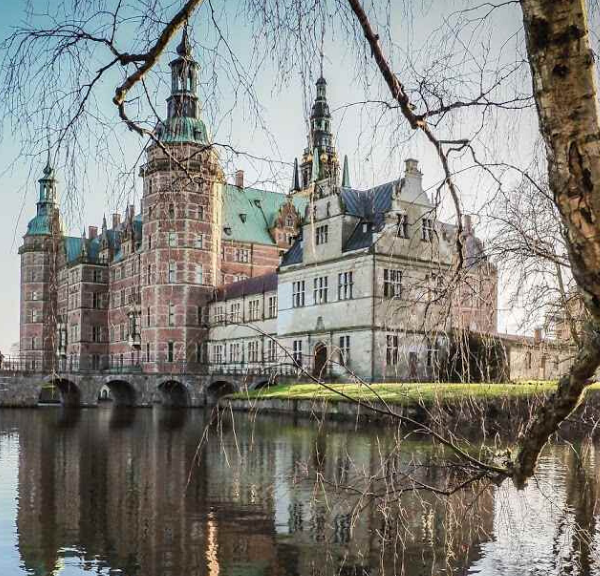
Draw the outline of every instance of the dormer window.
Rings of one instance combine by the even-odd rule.
[[[325,226],[321,226],[317,227],[315,232],[316,234],[316,243],[317,245],[324,244],[328,242],[328,225],[323,225]]]
[[[397,215],[397,230],[396,235],[400,238],[408,238],[408,218],[407,214],[402,213]]]
[[[241,214],[239,215],[242,222],[243,223],[245,223],[247,219],[247,214],[243,213],[239,213]]]
[[[434,230],[434,223],[432,219],[424,218],[422,220],[422,241],[429,242],[433,242]]]

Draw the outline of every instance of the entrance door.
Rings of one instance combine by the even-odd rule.
[[[314,351],[314,359],[313,376],[320,378],[326,373],[327,353],[327,347],[321,342],[316,344]]]

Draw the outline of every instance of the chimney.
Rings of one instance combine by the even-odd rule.
[[[112,216],[112,228],[115,229],[120,225],[120,214],[118,213],[114,213]]]
[[[244,171],[242,170],[237,170],[235,173],[235,183],[236,187],[243,189],[244,187]]]
[[[534,329],[534,343],[537,344],[541,343],[542,339],[542,328],[539,327]]]
[[[418,160],[411,158],[409,158],[405,160],[405,172],[407,175],[410,174],[418,175],[420,176],[421,174],[418,168]]]
[[[463,215],[463,231],[465,235],[471,235],[473,231],[472,224],[472,220],[471,215]]]
[[[88,238],[91,240],[97,238],[98,232],[98,228],[95,226],[89,226],[88,229]]]

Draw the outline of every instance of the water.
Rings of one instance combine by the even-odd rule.
[[[403,475],[409,470],[425,483],[440,485],[449,480],[438,467],[438,450],[425,441],[406,440],[395,450],[394,429],[380,427],[362,431],[341,423],[320,428],[315,422],[260,416],[254,421],[243,414],[209,427],[210,412],[149,410],[124,411],[106,408],[70,412],[55,408],[32,410],[0,410],[0,576],[38,575],[203,576],[325,576],[476,574],[495,576],[563,574],[599,575],[596,497],[599,462],[595,444],[552,446],[547,452],[535,483],[520,494],[507,482],[501,488],[477,485],[448,498],[428,493],[405,492],[401,497],[387,485],[388,499],[372,498],[370,494],[386,492],[386,484],[375,480],[394,470],[397,488],[403,484]]]

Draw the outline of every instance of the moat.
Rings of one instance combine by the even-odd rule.
[[[600,575],[596,503],[599,456],[597,445],[591,442],[576,447],[553,445],[546,452],[535,483],[520,494],[510,485],[469,491],[444,499],[431,494],[408,493],[383,508],[351,491],[381,472],[382,460],[406,467],[418,463],[427,482],[435,483],[443,472],[432,465],[437,453],[430,443],[416,438],[407,440],[394,452],[394,428],[379,426],[356,428],[348,423],[330,423],[321,427],[314,421],[263,415],[236,414],[211,424],[211,411],[164,409],[138,410],[102,406],[98,409],[53,408],[0,410],[0,576],[40,575],[205,576],[275,576],[475,574],[490,576],[561,574]],[[343,492],[334,491],[335,482],[349,487]]]

